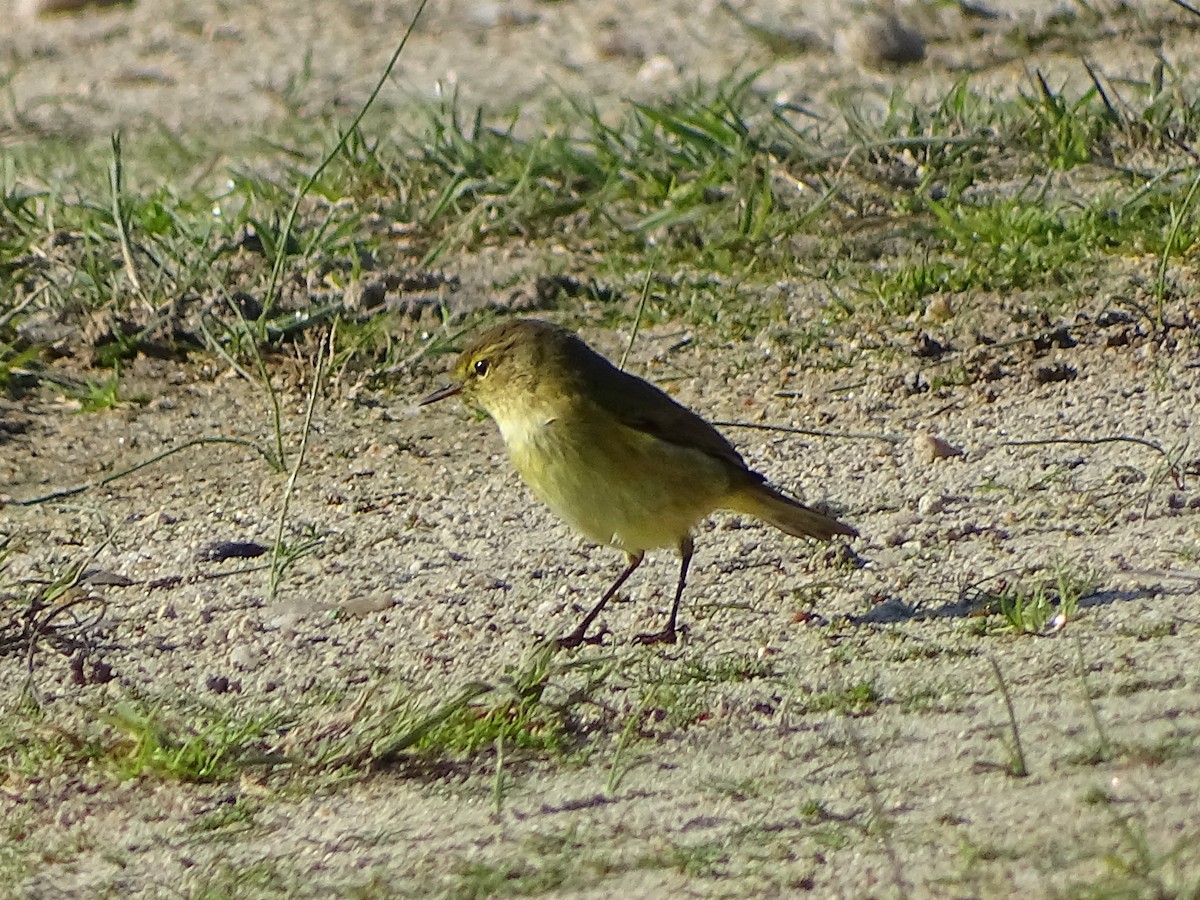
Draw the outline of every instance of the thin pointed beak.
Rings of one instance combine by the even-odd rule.
[[[419,406],[424,406],[458,395],[462,392],[462,386],[457,384],[452,384],[432,392],[417,402]]]

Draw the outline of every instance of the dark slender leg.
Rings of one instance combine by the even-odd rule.
[[[566,636],[559,638],[556,642],[559,648],[568,649],[577,647],[584,643],[599,644],[604,636],[604,631],[590,637],[585,636],[588,628],[608,602],[642,562],[644,558],[644,550],[628,554],[628,564],[626,568],[612,585],[604,594],[594,608],[585,616],[576,629]]]
[[[673,605],[666,625],[661,632],[639,634],[636,638],[637,642],[644,644],[669,643],[675,643],[677,639],[676,621],[683,591],[685,586],[688,569],[693,555],[694,545],[692,537],[688,535],[680,543],[679,550],[681,557],[681,568]]]

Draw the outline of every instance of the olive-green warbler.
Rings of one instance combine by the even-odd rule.
[[[516,470],[539,498],[589,540],[625,551],[629,564],[574,630],[557,641],[567,648],[602,641],[603,632],[588,636],[588,628],[652,548],[673,547],[680,553],[681,565],[673,604],[664,630],[637,636],[643,643],[676,642],[679,606],[693,552],[692,528],[714,510],[724,509],[756,517],[791,535],[826,540],[836,535],[856,536],[856,529],[801,504],[768,486],[714,427],[645,380],[618,369],[568,329],[536,319],[516,319],[490,329],[463,350],[454,368],[452,384],[421,399],[421,406],[459,394],[483,410],[497,423]]]

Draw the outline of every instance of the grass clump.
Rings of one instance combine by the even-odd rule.
[[[1063,562],[1057,562],[1050,567],[1048,573],[1039,577],[1027,577],[1019,581],[1010,581],[1004,578],[998,579],[994,587],[986,588],[974,584],[963,597],[977,616],[975,628],[982,633],[1007,630],[1021,635],[1044,634],[1050,628],[1057,630],[1075,619],[1082,600],[1094,593],[1099,585],[1098,576],[1089,570],[1076,569]]]
[[[210,710],[194,721],[181,721],[159,710],[146,710],[130,704],[121,704],[105,717],[118,736],[106,749],[106,754],[122,777],[131,778],[153,775],[170,779],[198,783],[228,781],[238,777],[246,767],[282,763],[283,758],[266,755],[261,748],[263,739],[277,731],[280,723],[276,716],[241,718]]]
[[[607,675],[604,667],[590,660],[556,664],[554,646],[538,645],[523,660],[493,680],[468,682],[446,699],[425,702],[402,690],[380,700],[370,689],[331,719],[315,719],[298,728],[288,737],[289,756],[317,773],[354,775],[375,767],[396,765],[416,771],[439,772],[447,767],[472,766],[486,758],[496,758],[496,770],[532,758],[562,755],[572,746],[580,707]],[[501,771],[496,778],[501,783],[507,776]]]
[[[1195,898],[1200,896],[1200,836],[1194,832],[1183,835],[1165,847],[1148,833],[1146,823],[1139,816],[1114,814],[1112,818],[1115,846],[1101,857],[1104,873],[1094,881],[1076,880],[1060,895],[1075,900],[1086,900],[1116,897],[1152,897]]]
[[[109,709],[94,710],[88,717],[104,724],[100,727],[51,720],[46,713],[30,709],[22,717],[13,715],[0,736],[0,769],[11,778],[43,778],[49,773],[99,768],[119,780],[152,777],[189,783],[211,783],[235,780],[249,767],[264,767],[286,761],[267,752],[265,744],[281,730],[282,720],[276,715],[238,716],[194,704],[172,710],[160,705],[151,707],[137,701],[121,701]]]
[[[230,166],[218,140],[191,148],[154,134],[120,141],[23,145],[9,155],[0,187],[0,384],[46,376],[41,356],[64,349],[109,368],[139,353],[186,353],[202,348],[253,369],[253,347],[279,348],[335,322],[342,336],[334,369],[355,365],[382,372],[421,358],[431,340],[428,325],[464,319],[454,271],[488,248],[518,244],[554,268],[568,251],[602,318],[634,297],[648,270],[674,273],[651,281],[646,321],[680,318],[743,338],[802,310],[818,332],[805,340],[821,348],[838,329],[855,333],[864,316],[906,317],[937,293],[1037,291],[1046,312],[1068,314],[1079,304],[1080,283],[1103,266],[1134,265],[1142,253],[1160,255],[1154,302],[1161,306],[1173,297],[1170,266],[1200,238],[1190,158],[1184,168],[1179,141],[1200,126],[1200,107],[1168,71],[1151,84],[1126,86],[1122,104],[1096,88],[1071,97],[1035,77],[1025,99],[998,99],[961,79],[937,105],[917,105],[895,93],[882,114],[866,114],[848,97],[828,122],[759,95],[753,73],[655,102],[629,103],[618,117],[568,102],[535,135],[522,134],[520,121],[464,111],[454,97],[426,109],[420,123],[400,133],[369,132],[360,118],[340,132],[306,122],[250,147]],[[1084,191],[1050,173],[1091,167],[1104,175],[1103,191]],[[79,325],[65,347],[51,322]],[[538,303],[552,306],[563,299],[553,290],[538,293]]]
[[[855,716],[868,715],[876,709],[881,701],[881,696],[877,688],[870,682],[860,682],[843,689],[813,693],[799,698],[797,703],[801,711],[805,713],[831,712],[844,716]]]

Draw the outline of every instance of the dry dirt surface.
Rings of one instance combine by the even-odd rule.
[[[44,620],[40,639],[0,658],[0,702],[14,720],[38,704],[37,740],[87,733],[123,709],[286,723],[240,777],[203,784],[155,774],[122,780],[109,762],[63,774],[9,766],[0,790],[5,888],[19,897],[637,896],[1197,896],[1200,886],[1200,489],[1200,351],[1189,325],[1151,341],[1127,320],[1095,314],[1047,340],[1017,342],[988,356],[989,378],[929,389],[931,362],[917,356],[828,371],[778,367],[768,341],[721,346],[668,323],[638,335],[629,367],[651,379],[670,375],[674,395],[712,420],[779,424],[833,433],[832,437],[725,428],[751,466],[810,503],[827,504],[863,535],[849,544],[815,547],[722,513],[700,529],[677,647],[637,647],[631,635],[658,625],[669,604],[677,565],[669,553],[653,554],[604,617],[608,643],[546,658],[537,640],[568,631],[622,565],[616,552],[587,546],[534,501],[511,470],[494,427],[450,403],[418,410],[413,401],[444,379],[444,361],[430,360],[387,390],[335,383],[318,395],[307,436],[308,370],[279,366],[283,441],[292,463],[307,449],[286,515],[286,540],[300,552],[272,596],[261,560],[217,559],[216,542],[273,543],[287,481],[246,444],[201,444],[101,486],[34,506],[16,502],[98,480],[190,439],[222,437],[274,445],[266,393],[212,361],[136,361],[123,374],[123,390],[148,401],[85,416],[53,393],[0,401],[0,531],[12,542],[5,578],[17,584],[86,565],[67,618]],[[380,1],[328,4],[155,3],[17,23],[0,38],[9,92],[0,138],[37,131],[97,133],[155,120],[168,129],[233,128],[287,113],[278,94],[303,71],[305,102],[322,108],[361,102],[414,6]],[[767,63],[736,19],[714,3],[432,3],[385,98],[390,105],[455,84],[466,99],[536,111],[562,91],[612,102]],[[764,70],[764,87],[814,101],[899,83],[936,97],[969,68],[1004,92],[1035,66],[1060,81],[1083,77],[1076,52],[1045,44],[1028,60],[1009,56],[1001,29],[1080,11],[1068,3],[899,6],[928,39],[924,63],[880,72],[848,56],[859,7],[757,2],[738,9],[753,20],[808,34],[809,48]],[[405,705],[430,710],[477,684],[497,698],[541,664],[541,701],[569,710],[565,750],[451,755],[328,756]],[[1186,13],[1169,3],[1133,5],[1159,27],[1150,40],[1098,27],[1093,47],[1110,77],[1145,77],[1158,52],[1183,65],[1200,51]],[[986,611],[1043,583],[1082,595],[1068,616],[1023,635]],[[629,332],[593,329],[584,336],[618,358]],[[1197,321],[1195,299],[1183,299],[1175,320]]]

